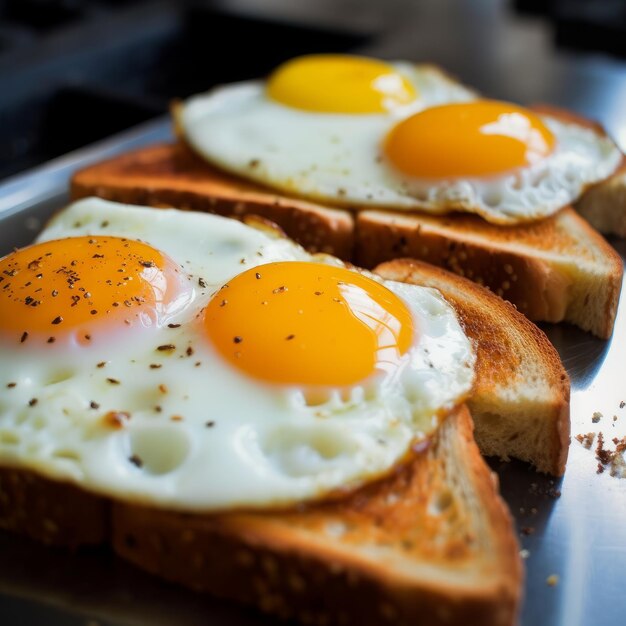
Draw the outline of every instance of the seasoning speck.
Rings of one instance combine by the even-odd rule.
[[[140,469],[143,465],[143,461],[136,455],[132,455],[129,459],[130,463],[131,463]]]
[[[54,325],[56,325],[60,324],[63,320],[62,316],[58,316],[54,318],[51,323]]]
[[[547,585],[553,587],[557,585],[559,581],[559,579],[558,575],[554,574],[550,575],[546,580]]]
[[[243,341],[242,337],[238,336],[236,336],[233,338],[233,342],[236,344],[238,344],[242,342]]]
[[[29,335],[30,334],[26,331],[24,331],[21,336],[20,341],[20,343],[24,343],[27,339]]]
[[[603,416],[604,415],[600,412],[597,411],[593,413],[592,420],[593,423],[598,423]]]
[[[167,351],[171,351],[175,350],[175,345],[171,344],[164,344],[157,347],[157,350],[162,352]]]
[[[120,384],[120,381],[116,379],[112,378],[108,378],[105,380],[111,384],[116,385]]]
[[[31,407],[35,406],[38,402],[38,399],[36,398],[32,398],[28,403],[29,406]]]

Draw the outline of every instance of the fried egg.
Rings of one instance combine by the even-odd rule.
[[[35,244],[0,259],[0,464],[27,469],[114,498],[186,511],[214,511],[245,507],[271,507],[328,497],[335,491],[355,488],[384,474],[409,457],[412,447],[429,436],[449,411],[470,393],[475,355],[451,307],[436,290],[382,280],[348,268],[332,257],[312,256],[284,237],[231,220],[206,214],[125,206],[98,199],[85,199],[70,206],[52,219]]]
[[[177,122],[188,144],[209,162],[225,170],[289,194],[356,209],[370,207],[443,213],[454,210],[476,213],[493,223],[511,224],[546,217],[578,198],[587,186],[604,179],[617,169],[622,155],[611,139],[597,131],[503,102],[484,100],[432,67],[338,55],[316,55],[294,59],[279,67],[266,81],[228,85],[189,99],[177,109]]]

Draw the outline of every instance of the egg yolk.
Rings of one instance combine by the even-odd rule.
[[[384,151],[391,164],[404,174],[420,178],[476,177],[494,175],[531,165],[549,155],[554,150],[555,138],[538,116],[521,107],[497,101],[475,101],[438,106],[426,109],[405,119],[392,128],[384,143]]]
[[[96,236],[70,238],[45,242],[15,251],[0,260],[0,333],[23,343],[34,340],[38,336],[51,343],[64,336],[74,335],[80,344],[89,343],[101,329],[125,327],[158,325],[184,291],[183,279],[176,264],[168,257],[146,244],[121,238]]]
[[[411,313],[403,301],[385,286],[367,277],[344,268],[309,262],[277,262],[249,270],[235,277],[216,294],[206,308],[204,322],[209,338],[222,356],[231,364],[254,378],[275,383],[318,385],[350,385],[364,380],[376,370],[394,369],[399,359],[413,343],[415,331]]]
[[[387,63],[363,57],[342,55],[311,55],[293,59],[280,66],[268,79],[267,88],[268,96],[274,100],[289,107],[311,112],[349,114],[365,114],[386,112],[398,106],[405,105],[416,99],[416,92],[410,82]]]

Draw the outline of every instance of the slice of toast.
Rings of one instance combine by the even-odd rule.
[[[84,493],[82,504],[93,499],[93,512],[84,523],[92,528],[81,536],[85,542],[109,541],[118,555],[159,576],[191,588],[252,605],[281,618],[295,618],[305,624],[376,626],[394,624],[512,626],[519,606],[522,569],[510,516],[497,491],[497,482],[485,464],[473,440],[471,416],[463,406],[446,419],[430,445],[392,475],[338,501],[300,506],[291,511],[210,515],[184,514],[146,508],[123,502],[109,502]],[[0,469],[0,526],[58,545],[76,545],[77,518],[63,514],[63,509],[72,510],[79,490],[72,486],[53,482],[22,470]],[[41,522],[23,525],[15,522],[36,512]],[[94,522],[93,515],[102,517],[100,524]]]
[[[569,400],[570,396],[569,379],[557,352],[543,332],[507,302],[477,284],[425,263],[413,260],[396,260],[378,266],[374,271],[387,279],[437,288],[454,307],[467,335],[473,340],[476,351],[476,380],[468,404],[475,423],[475,438],[483,454],[496,456],[506,459],[513,457],[529,462],[540,471],[556,475],[563,475],[569,446],[570,428]]]
[[[570,208],[548,219],[511,227],[492,225],[475,216],[457,214],[442,216],[402,212],[364,211],[355,213],[281,195],[223,173],[205,163],[180,144],[150,146],[77,171],[72,181],[72,197],[77,198],[93,195],[121,202],[207,211],[235,217],[255,213],[274,221],[292,238],[312,251],[325,251],[368,268],[394,258],[409,256],[433,263],[482,283],[514,304],[532,320],[557,322],[565,320],[606,339],[611,334],[621,285],[622,263],[616,252]]]
[[[354,258],[356,264],[369,268],[393,259],[407,257],[421,260],[444,268],[486,287],[511,302],[531,320],[555,322],[567,321],[602,338],[608,338],[612,333],[621,287],[623,270],[621,258],[610,245],[571,208],[565,208],[555,215],[535,223],[502,228],[470,215],[456,215],[445,217],[377,211],[363,211],[357,215],[357,243]]]
[[[160,207],[169,207],[213,213],[229,217],[240,218],[252,214],[268,219],[278,225],[292,239],[312,252],[322,252],[346,259],[352,255],[354,223],[352,214],[345,210],[325,207],[309,201],[287,197],[212,168],[182,143],[154,145],[121,155],[82,170],[75,174],[71,182],[72,199],[93,196],[124,203]]]

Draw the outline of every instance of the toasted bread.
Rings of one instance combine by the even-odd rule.
[[[252,214],[268,219],[281,227],[290,238],[313,252],[323,252],[346,259],[351,256],[353,247],[353,217],[348,211],[325,207],[309,201],[281,196],[265,188],[224,173],[208,165],[182,143],[156,145],[130,152],[79,171],[71,181],[71,194],[74,199],[92,196],[125,203],[161,207],[169,207],[206,212],[237,218]]]
[[[74,546],[79,543],[109,542],[120,556],[159,576],[195,589],[248,604],[282,618],[298,618],[302,623],[371,625],[400,624],[512,626],[519,605],[522,569],[509,513],[497,493],[497,482],[481,458],[472,436],[472,423],[468,410],[462,406],[447,418],[429,447],[390,476],[338,501],[302,506],[292,511],[211,515],[177,513],[104,500],[81,492],[69,484],[55,483],[20,469],[0,469],[0,525],[48,543]],[[91,500],[96,505],[84,523],[89,529],[81,532],[81,518],[64,514],[63,509],[72,510],[77,497],[83,504]],[[41,521],[33,524],[15,523],[36,513]]]
[[[570,207],[553,216],[535,223],[503,228],[469,215],[456,215],[445,218],[424,215],[365,210],[357,216],[357,245],[354,257],[356,263],[368,268],[396,258],[408,257],[422,260],[447,269],[489,288],[498,295],[510,301],[531,320],[555,322],[567,321],[604,339],[611,335],[621,288],[623,268],[621,259],[614,249]]]
[[[374,271],[387,279],[395,280],[437,288],[454,307],[467,335],[474,341],[477,355],[475,384],[468,404],[475,423],[475,438],[483,454],[496,456],[506,459],[513,457],[529,462],[540,471],[556,475],[563,475],[568,452],[570,431],[569,404],[570,388],[569,379],[557,353],[543,332],[521,314],[510,304],[479,285],[423,262],[412,260],[396,260],[378,266]]]
[[[170,206],[217,213],[234,217],[255,213],[274,221],[292,238],[312,251],[325,251],[368,268],[398,257],[413,257],[441,266],[485,285],[514,304],[533,321],[568,321],[603,338],[611,335],[621,286],[622,261],[613,248],[571,209],[567,208],[556,215],[537,222],[508,227],[494,226],[475,216],[457,214],[442,216],[402,212],[371,211],[351,212],[276,193],[226,174],[206,164],[180,143],[144,148],[79,171],[72,180],[72,196],[77,198],[95,195],[115,201],[156,206]]]

